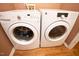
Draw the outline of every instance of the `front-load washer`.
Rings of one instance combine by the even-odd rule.
[[[10,11],[0,12],[0,20],[3,20],[1,23],[2,26],[7,35],[14,46],[16,48],[14,49],[25,50],[37,48],[39,48],[40,34],[40,12],[37,10],[14,10]]]
[[[42,9],[40,10],[42,15],[41,14],[42,18],[42,22],[41,20],[42,24],[41,27],[42,25],[41,36],[41,47],[49,47],[62,45],[68,36],[71,31],[78,16],[78,12],[75,12],[63,10],[59,10],[53,9],[54,10],[50,9],[45,10],[47,9]]]

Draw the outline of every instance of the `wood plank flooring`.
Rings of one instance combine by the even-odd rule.
[[[40,48],[29,50],[22,51],[20,50],[16,50],[14,54],[14,56],[79,56],[79,42],[73,49],[69,49],[64,46],[64,45],[56,47],[48,48]]]

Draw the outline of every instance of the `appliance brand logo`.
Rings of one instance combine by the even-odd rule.
[[[10,19],[6,19],[2,18],[2,15],[0,15],[0,17],[3,19],[0,19],[0,21],[10,21]]]
[[[10,19],[0,19],[0,21],[10,21]]]

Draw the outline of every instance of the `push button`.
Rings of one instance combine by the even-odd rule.
[[[18,18],[16,19],[21,20],[21,17],[19,16],[16,17]]]
[[[30,14],[27,14],[27,16],[30,16]]]

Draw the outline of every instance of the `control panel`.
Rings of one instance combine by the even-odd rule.
[[[61,17],[63,14],[64,17],[68,17],[68,13],[57,13],[57,17]]]

